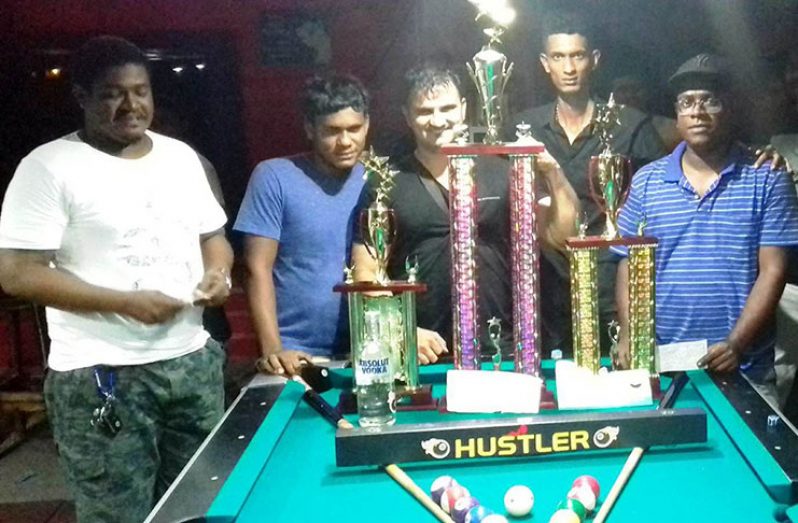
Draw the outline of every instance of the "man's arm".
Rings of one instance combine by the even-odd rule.
[[[628,287],[629,273],[628,258],[623,258],[618,264],[616,278],[615,298],[616,300],[617,316],[619,325],[618,356],[618,365],[623,369],[629,368],[630,362],[630,342],[629,319],[629,302]]]
[[[565,240],[576,233],[576,221],[580,211],[580,203],[575,191],[557,162],[546,152],[537,157],[536,166],[543,179],[551,199],[550,206],[538,205],[537,210],[539,224],[538,229],[540,233],[541,240],[550,247],[560,251],[565,251]]]
[[[59,309],[76,312],[89,312],[116,313],[127,316],[148,324],[162,323],[171,319],[186,306],[183,302],[157,291],[121,291],[90,284],[71,274],[50,265],[54,258],[54,251],[44,251],[0,249],[0,286],[9,294],[43,305]]]
[[[197,287],[198,300],[194,304],[206,306],[221,306],[229,296],[231,285],[230,275],[233,262],[233,251],[224,234],[224,229],[219,230],[200,236],[203,263],[205,272],[202,280]]]
[[[246,287],[248,301],[254,327],[262,357],[259,361],[258,368],[267,372],[280,374],[284,372],[290,375],[298,373],[303,362],[310,362],[310,355],[300,351],[284,349],[281,342],[277,320],[276,299],[273,276],[273,269],[279,246],[278,240],[246,234],[244,242],[244,259],[247,270]]]
[[[418,361],[421,365],[436,363],[440,355],[448,352],[445,341],[438,333],[431,330],[421,328],[417,328]],[[368,252],[364,244],[355,242],[352,248],[352,261],[354,265],[354,269],[353,274],[355,281],[373,281],[376,274],[377,262]]]
[[[737,369],[740,357],[749,349],[756,338],[767,324],[773,320],[776,308],[783,291],[785,283],[787,259],[785,249],[781,247],[765,246],[759,248],[758,262],[759,274],[747,299],[740,317],[726,340],[710,347],[707,355],[699,360],[699,366],[705,366],[710,370],[721,372],[730,372]]]

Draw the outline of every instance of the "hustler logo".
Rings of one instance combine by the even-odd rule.
[[[592,435],[586,430],[576,430],[555,432],[550,435],[529,433],[527,425],[522,425],[516,430],[502,436],[462,438],[455,439],[451,442],[440,438],[430,438],[421,442],[421,446],[425,453],[435,459],[440,460],[450,457],[454,459],[464,459],[482,457],[499,457],[531,455],[608,448],[618,439],[621,427],[607,426],[595,431]]]

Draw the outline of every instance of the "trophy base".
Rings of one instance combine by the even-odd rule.
[[[434,410],[438,408],[437,401],[432,394],[432,384],[421,385],[414,389],[407,389],[406,386],[398,385],[395,392],[396,396],[396,411],[409,411]],[[353,414],[357,413],[357,399],[355,394],[350,390],[345,390],[340,393],[338,403],[335,408],[343,414]]]
[[[432,396],[432,384],[425,384],[411,389],[406,386],[397,387],[396,394],[398,411],[409,410],[433,410],[437,409],[437,400]]]

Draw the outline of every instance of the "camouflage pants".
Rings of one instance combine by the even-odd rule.
[[[60,457],[71,489],[75,497],[78,519],[81,523],[108,522],[142,523],[157,499],[161,496],[223,414],[222,362],[224,355],[217,342],[210,339],[204,348],[182,357],[143,365],[116,367],[116,412],[123,427],[115,437],[106,436],[90,425],[93,410],[101,405],[92,368],[63,372],[50,371],[45,381],[45,399]]]

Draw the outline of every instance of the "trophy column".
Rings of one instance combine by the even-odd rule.
[[[476,245],[476,221],[477,211],[476,188],[474,176],[474,157],[464,154],[450,157],[450,233],[453,305],[453,336],[454,366],[458,369],[478,369],[480,352],[477,310],[477,291],[475,251]]]
[[[628,286],[631,369],[647,369],[652,376],[656,375],[654,358],[655,338],[655,271],[654,262],[657,239],[644,236],[609,239],[595,237],[572,238],[566,241],[570,259],[573,343],[575,363],[596,373],[600,365],[600,334],[598,296],[598,276],[597,257],[599,252],[612,246],[623,246],[629,249],[629,281]]]
[[[511,232],[512,244],[511,275],[513,292],[515,371],[540,376],[540,355],[537,305],[539,292],[538,275],[539,260],[535,218],[534,155],[543,152],[543,145],[510,144],[494,145],[476,144],[455,144],[446,146],[441,149],[450,159],[450,220],[451,231],[454,352],[455,367],[459,369],[480,369],[480,359],[475,249],[476,243],[476,219],[477,215],[475,158],[479,156],[507,156],[511,157],[510,186]]]

